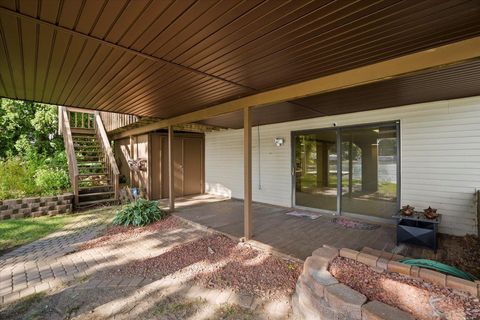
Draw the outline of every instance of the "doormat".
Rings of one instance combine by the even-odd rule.
[[[312,212],[304,211],[292,211],[285,214],[298,217],[306,217],[312,219],[310,220],[314,220],[322,216],[320,215],[322,214]]]
[[[331,222],[342,226],[346,228],[352,229],[367,230],[372,230],[376,229],[380,227],[380,225],[374,224],[343,218],[332,218]]]

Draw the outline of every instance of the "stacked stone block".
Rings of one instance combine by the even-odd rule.
[[[0,220],[24,218],[29,217],[38,217],[48,215],[52,216],[54,215],[72,212],[73,194],[69,193],[57,196],[39,197],[32,197],[21,199],[4,200],[0,202]]]
[[[346,248],[339,249],[329,246],[325,246],[314,251],[311,256],[306,259],[303,271],[297,282],[296,291],[292,298],[292,306],[294,314],[299,318],[308,320],[339,319],[384,320],[391,319],[402,320],[415,319],[411,315],[403,311],[378,301],[368,301],[366,296],[347,286],[338,282],[330,273],[328,269],[332,260],[339,256],[357,261],[366,265],[379,272],[393,272],[420,279],[453,289],[462,291],[480,299],[480,281],[473,282],[447,275],[431,270],[405,264],[398,262],[405,257],[369,248],[363,248],[361,252]]]
[[[343,249],[339,250],[330,246],[325,246],[314,251],[312,255],[306,259],[303,271],[297,282],[296,291],[292,298],[292,306],[294,315],[298,318],[307,320],[354,319],[362,320],[385,319],[410,320],[414,319],[411,315],[395,308],[378,301],[373,301],[367,302],[367,297],[359,292],[345,285],[340,283],[332,276],[328,270],[329,265],[331,261],[340,255],[363,262],[369,265],[377,264],[380,257],[375,257],[352,250],[348,249]]]

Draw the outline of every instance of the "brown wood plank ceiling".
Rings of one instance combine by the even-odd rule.
[[[56,104],[153,117],[166,118],[201,109],[220,102],[373,63],[480,35],[480,4],[479,0],[369,1],[248,0],[244,1],[185,0],[179,1],[151,0],[0,0],[0,96]],[[315,97],[278,105],[274,117],[266,107],[255,111],[258,123],[283,121],[391,105],[395,97],[400,102],[453,97],[479,93],[473,88],[478,85],[478,63],[406,80],[391,80],[367,87],[348,89],[360,96],[372,94],[364,88],[377,88],[382,93],[368,106],[363,103],[352,105],[349,98],[336,93],[326,94],[331,99]],[[232,115],[217,118],[217,123],[235,127],[238,116]],[[465,84],[464,88],[456,88],[454,82],[460,80]],[[413,89],[424,86],[423,95],[416,94]],[[382,92],[391,92],[388,97]]]
[[[473,61],[459,65],[447,68],[374,83],[326,93],[293,101],[295,104],[277,104],[265,107],[256,108],[252,110],[252,121],[254,125],[260,125],[332,115],[371,110],[439,100],[452,99],[480,95],[480,61]],[[243,124],[241,112],[227,114],[206,120],[201,123],[226,128],[242,128]]]

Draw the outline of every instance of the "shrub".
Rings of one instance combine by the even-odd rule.
[[[159,220],[167,216],[167,212],[159,208],[157,201],[149,201],[144,199],[140,199],[136,201],[131,203],[130,203],[122,208],[123,209],[117,211],[113,223],[119,225],[123,225],[144,226],[151,223]]]
[[[42,194],[52,194],[66,190],[69,186],[69,177],[67,172],[63,169],[42,168],[37,170],[35,174],[35,183],[37,187],[41,190]]]
[[[28,196],[34,196],[51,195],[61,193],[69,189],[70,184],[65,162],[60,154],[51,158],[47,158],[40,156],[33,156],[27,159],[23,159],[19,157],[10,157],[4,160],[0,160],[0,200],[9,199],[20,198]]]
[[[38,191],[35,184],[31,181],[34,173],[32,166],[27,165],[17,158],[12,158],[4,161],[0,161],[0,200],[15,198],[19,198],[34,194]]]

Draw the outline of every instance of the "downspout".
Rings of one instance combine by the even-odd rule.
[[[261,154],[260,135],[260,126],[257,126],[257,134],[258,152],[258,189],[261,190],[262,190],[261,177]]]

